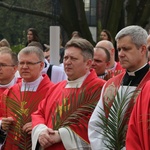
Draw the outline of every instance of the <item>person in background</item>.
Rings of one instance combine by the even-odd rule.
[[[124,106],[124,111],[122,112],[127,112],[129,116],[125,116],[126,113],[122,115],[120,119],[123,121],[120,124],[122,123],[123,128],[119,131],[124,135],[124,139],[119,139],[121,145],[121,142],[125,141],[126,129],[128,122],[124,123],[125,121],[129,119],[135,100],[136,97],[140,91],[141,88],[149,79],[150,74],[148,61],[147,54],[146,44],[146,40],[148,36],[147,32],[143,28],[139,26],[134,25],[132,26],[128,26],[124,28],[118,32],[115,38],[116,39],[119,59],[122,66],[126,71],[121,73],[107,81],[102,90],[101,96],[95,109],[90,119],[89,124],[88,133],[91,146],[93,150],[98,150],[99,148],[104,149],[110,149],[112,148],[107,148],[111,146],[112,143],[107,140],[111,140],[106,137],[106,134],[109,135],[110,131],[105,132],[106,130],[97,124],[98,121],[100,125],[105,125],[103,121],[99,116],[102,115],[107,118],[107,123],[108,121],[113,120],[113,126],[117,124],[117,121],[114,121],[113,119],[114,117],[115,116],[111,117],[110,111],[116,112],[115,110],[119,110],[122,105],[120,104],[117,109],[116,109],[115,104],[115,103],[119,103],[116,98],[116,97],[118,93],[120,97],[124,97],[128,94],[128,99],[125,98],[126,102],[128,100],[130,105],[127,107]],[[135,96],[135,93],[133,96],[133,94],[135,90],[139,90],[137,91]],[[110,136],[114,139],[115,135]],[[116,149],[114,147],[111,149]],[[122,102],[122,98],[120,102]]]
[[[29,46],[29,43],[34,42],[39,42],[41,45],[43,50],[45,48],[43,43],[41,41],[37,31],[35,28],[29,28],[27,31],[27,42],[25,46]],[[30,46],[32,46],[31,44]]]
[[[44,55],[45,59],[49,62],[47,63],[50,63],[50,46],[46,44],[43,45],[45,46]]]
[[[110,54],[108,50],[106,48],[102,47],[95,47],[94,50],[94,56],[92,64],[92,68],[94,68],[96,72],[98,77],[104,79],[107,74],[107,69],[109,65],[110,61]]]
[[[73,31],[71,37],[74,38],[81,38],[81,36],[80,32],[76,31]]]
[[[37,32],[35,28],[29,28],[27,31],[27,42],[26,46],[31,42],[33,41],[40,42],[40,39]]]
[[[149,95],[150,89],[150,81],[148,81],[144,86],[136,101],[136,102],[131,115],[128,127],[126,139],[126,149],[129,150],[149,150],[150,148],[150,143],[149,145],[150,137],[150,93]]]
[[[112,77],[115,76],[120,73],[124,71],[124,70],[120,64],[120,62],[116,62],[115,59],[115,49],[112,42],[111,42],[107,40],[101,40],[103,41],[99,41],[96,45],[96,47],[100,47],[98,46],[106,48],[109,52],[110,54],[110,62],[108,67],[107,68],[107,78],[106,76],[107,80]]]
[[[2,117],[1,124],[1,130],[8,133],[8,135],[5,142],[3,146],[4,150],[17,150],[20,148],[18,143],[23,142],[21,143],[25,143],[27,139],[23,139],[25,138],[21,136],[18,136],[16,139],[16,135],[22,135],[20,134],[26,133],[30,136],[32,128],[31,119],[28,123],[27,121],[27,117],[31,115],[31,113],[37,110],[38,104],[41,100],[43,100],[48,90],[53,87],[54,84],[51,82],[46,74],[42,75],[42,70],[44,66],[44,58],[43,51],[37,47],[33,46],[29,46],[24,48],[18,53],[18,68],[21,78],[22,76],[22,80],[20,83],[16,84],[9,89],[4,92],[3,95],[3,99],[6,100],[11,98],[14,102],[12,102],[18,104],[18,108],[16,111],[15,108],[14,108],[9,107],[11,106],[11,102],[10,100],[6,101],[7,102],[1,100],[1,108],[3,108],[3,112],[1,110],[0,117]],[[17,130],[19,127],[20,129],[18,134]],[[8,65],[14,65],[12,63]],[[5,107],[7,111],[5,113]],[[25,124],[22,125],[23,121]],[[19,116],[18,112],[20,112]],[[13,69],[13,66],[9,66],[12,67]]]
[[[9,43],[6,39],[2,39],[0,42],[0,47],[9,47],[10,49],[10,44]]]
[[[80,38],[74,38],[67,42],[65,47],[64,64],[64,69],[67,75],[68,79],[57,84],[56,84],[54,89],[49,91],[47,96],[45,100],[40,103],[38,111],[32,114],[32,121],[33,125],[32,136],[32,150],[35,150],[35,148],[40,149],[41,147],[46,150],[54,150],[75,149],[90,149],[90,146],[87,134],[87,126],[90,114],[94,110],[88,111],[88,107],[85,107],[88,101],[91,107],[93,101],[94,105],[100,95],[101,89],[105,81],[98,78],[94,70],[91,68],[93,56],[93,47],[91,43],[84,39]],[[52,118],[56,121],[56,125],[61,119],[62,123],[64,118],[69,119],[71,114],[74,116],[73,119],[69,120],[70,124],[59,124],[57,128],[53,127]],[[58,114],[60,114],[60,118],[56,119]],[[80,117],[77,115],[82,114]],[[82,107],[82,105],[84,108],[80,110]]]
[[[113,40],[111,34],[108,30],[104,29],[103,29],[100,34],[100,40],[107,40],[113,43]]]

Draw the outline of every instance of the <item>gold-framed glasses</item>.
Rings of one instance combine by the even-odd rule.
[[[29,67],[33,66],[42,62],[40,61],[36,62],[18,62],[18,64],[21,68],[22,67],[25,65]]]

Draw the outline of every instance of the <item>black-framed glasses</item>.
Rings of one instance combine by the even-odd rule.
[[[42,62],[40,61],[36,62],[18,62],[18,65],[21,67],[25,65],[29,67],[33,66]]]
[[[11,65],[3,63],[0,63],[0,68],[10,67],[14,67],[16,65],[11,64]]]

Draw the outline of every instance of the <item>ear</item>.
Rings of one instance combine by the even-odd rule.
[[[106,69],[109,69],[110,61],[106,63]]]
[[[147,53],[147,50],[146,45],[142,45],[141,48],[141,52],[143,53]]]
[[[41,71],[43,69],[45,64],[43,63],[45,62],[41,62],[40,65]]]
[[[15,74],[18,69],[18,66],[16,64],[13,68]]]
[[[115,49],[111,49],[110,51],[110,55],[113,56],[115,55]]]
[[[90,68],[91,68],[92,64],[93,59],[92,61],[92,59],[88,59],[86,63],[87,67]]]

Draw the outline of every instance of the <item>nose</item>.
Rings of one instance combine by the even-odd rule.
[[[71,59],[67,58],[69,59],[64,60],[64,64],[70,64],[71,63]]]
[[[118,52],[118,56],[121,56],[119,57],[124,56],[124,52],[121,48]]]
[[[28,68],[28,65],[25,63],[20,66],[23,68]]]

